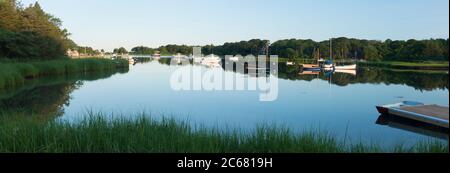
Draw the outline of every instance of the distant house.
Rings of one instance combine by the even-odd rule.
[[[80,55],[78,51],[69,49],[67,51],[67,56],[71,57],[72,58],[76,58],[80,57]]]

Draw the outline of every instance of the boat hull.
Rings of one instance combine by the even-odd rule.
[[[357,65],[355,63],[354,65],[340,66],[335,66],[335,69],[338,70],[353,70],[357,69]]]

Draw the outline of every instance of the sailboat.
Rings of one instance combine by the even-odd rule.
[[[330,39],[330,60],[326,60],[322,66],[323,69],[327,71],[333,71],[335,66],[333,62],[332,46],[332,39]]]
[[[334,70],[356,70],[357,68],[357,64],[353,64],[349,65],[345,65],[337,66],[338,65],[334,66]],[[331,40],[330,43],[331,45]]]
[[[303,69],[303,71],[321,71],[321,66],[319,62],[319,61],[317,63],[318,64],[301,64],[301,65]],[[319,51],[319,56],[316,58],[319,60],[320,57],[320,53]]]

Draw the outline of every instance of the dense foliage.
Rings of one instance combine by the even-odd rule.
[[[448,61],[449,43],[449,39],[409,40],[405,41],[397,40],[396,41],[390,40],[383,41],[354,39],[342,37],[332,39],[333,59],[352,59],[372,61],[379,61],[383,60],[394,61]],[[328,59],[330,56],[330,41],[317,42],[312,40],[290,39],[286,40],[280,40],[270,45],[269,50],[270,54],[285,58],[294,59],[314,59],[321,58]],[[268,40],[253,39],[248,41],[243,41],[231,43],[227,43],[218,46],[208,45],[202,47],[203,54],[232,55],[254,55],[265,54],[266,47],[269,42]],[[143,46],[139,46],[132,49],[130,53],[137,54],[152,54],[158,50],[162,54],[192,54],[192,46],[180,45],[166,45],[155,49]]]
[[[59,19],[43,11],[38,2],[25,8],[24,8],[15,0],[0,0],[0,57],[16,58],[23,59],[23,58],[30,59],[43,58],[52,59],[64,56],[67,49],[76,47],[75,43],[68,38],[69,34],[67,30],[62,28],[62,21]]]
[[[384,41],[352,39],[343,37],[332,39],[333,59],[353,59],[375,61],[386,60],[409,61],[437,60],[442,61],[448,61],[449,44],[449,40],[441,39],[417,40],[398,41],[388,40]],[[288,40],[280,40],[271,45],[271,54],[276,54],[282,57],[290,58],[294,59],[299,58],[309,59],[321,57],[326,59],[330,57],[330,42],[328,41],[316,42],[312,40],[301,40],[292,39]]]

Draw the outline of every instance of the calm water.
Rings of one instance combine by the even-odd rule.
[[[244,129],[252,129],[258,125],[267,124],[277,124],[300,130],[310,130],[319,129],[341,137],[347,136],[353,142],[368,142],[382,145],[409,144],[422,140],[437,139],[448,142],[448,134],[431,129],[426,129],[414,124],[404,121],[380,117],[376,110],[374,105],[410,100],[445,105],[449,105],[449,84],[447,72],[428,72],[398,71],[364,68],[356,70],[356,74],[338,73],[328,76],[323,74],[317,75],[299,75],[299,69],[294,66],[279,65],[279,91],[278,100],[271,102],[259,102],[259,91],[175,91],[171,88],[169,79],[174,71],[180,67],[168,65],[168,60],[162,60],[136,64],[131,66],[129,71],[111,75],[96,75],[57,79],[44,79],[26,87],[11,91],[0,93],[1,104],[9,109],[18,108],[31,109],[44,112],[60,112],[59,119],[74,121],[79,120],[88,111],[109,113],[114,112],[116,116],[123,116],[131,118],[141,112],[149,112],[155,117],[165,116],[183,120],[188,120],[192,123],[221,128],[238,127]],[[239,73],[236,75],[247,76]]]

